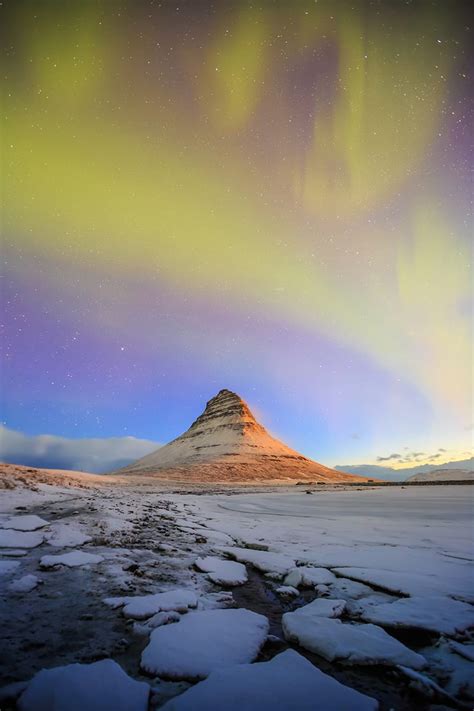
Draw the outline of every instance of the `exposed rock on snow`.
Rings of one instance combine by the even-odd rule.
[[[356,625],[343,623],[339,620],[322,617],[315,615],[303,614],[299,610],[283,614],[282,622],[284,634],[286,639],[297,643],[306,649],[322,656],[329,661],[339,661],[349,664],[375,664],[394,665],[401,664],[418,669],[423,668],[426,664],[426,660],[420,655],[414,652],[389,635],[381,628],[371,624]]]
[[[162,611],[166,612],[168,611],[187,612],[188,609],[196,607],[198,599],[196,594],[192,590],[184,589],[176,589],[145,596],[114,598],[107,598],[103,601],[110,606],[115,608],[123,606],[123,612],[124,616],[135,619],[144,619]]]
[[[0,529],[0,548],[34,548],[40,545],[44,540],[44,534],[35,532],[24,532],[11,529]]]
[[[329,584],[336,581],[336,576],[329,570],[325,568],[317,567],[302,566],[293,568],[288,574],[284,580],[284,584],[296,587],[312,587],[321,584]]]
[[[60,555],[51,555],[43,556],[40,560],[40,567],[45,568],[51,568],[63,565],[69,567],[76,567],[93,564],[97,564],[105,560],[102,556],[81,551],[73,551]]]
[[[432,597],[421,597],[403,598],[393,602],[368,607],[362,614],[363,619],[386,626],[419,628],[446,634],[455,634],[474,626],[474,607],[468,604],[445,597],[434,596]]]
[[[105,659],[89,665],[75,664],[44,670],[35,675],[18,701],[18,711],[147,711],[150,688],[148,684],[134,680],[127,675],[117,663],[110,659]]]
[[[226,561],[214,556],[208,556],[204,558],[198,558],[195,562],[196,567],[203,572],[207,573],[210,580],[215,583],[220,585],[237,586],[246,583],[248,579],[245,565],[232,561]]]
[[[279,586],[276,590],[277,594],[278,594],[284,597],[287,596],[291,597],[293,596],[297,596],[300,594],[298,589],[291,586],[283,585],[284,586]]]
[[[183,617],[178,623],[160,627],[152,632],[149,644],[142,653],[141,666],[147,672],[174,679],[194,679],[205,678],[211,671],[227,666],[249,662],[255,659],[268,634],[269,623],[266,617],[245,609],[220,609],[191,613]]]
[[[6,521],[0,523],[0,528],[8,529],[12,529],[25,532],[34,531],[48,525],[49,522],[36,515],[21,515],[17,516],[13,516]]]
[[[212,672],[208,678],[164,705],[163,711],[248,711],[338,711],[376,711],[379,705],[377,701],[341,684],[315,667],[301,655],[288,649],[268,662],[249,664],[243,664]]]
[[[18,579],[13,581],[9,586],[9,590],[16,592],[29,592],[37,587],[40,582],[42,582],[37,576],[30,574],[22,577]]]

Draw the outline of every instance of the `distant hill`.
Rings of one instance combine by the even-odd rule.
[[[471,469],[447,469],[442,468],[429,472],[416,474],[408,478],[406,481],[411,482],[436,481],[465,481],[470,480],[474,481],[474,471]]]
[[[436,464],[432,465],[426,464],[403,469],[396,469],[392,467],[373,465],[336,465],[334,469],[361,476],[378,478],[388,481],[402,481],[410,479],[415,475],[430,474],[434,472],[443,472],[455,470],[473,473],[474,465],[474,456],[465,460],[453,461],[442,464]],[[447,473],[446,477],[451,480],[454,478]],[[436,480],[441,479],[438,474]],[[470,476],[462,478],[472,478]]]

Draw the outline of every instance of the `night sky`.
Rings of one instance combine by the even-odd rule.
[[[11,0],[1,3],[2,41],[3,284],[2,397],[5,437],[46,434],[67,439],[129,437],[164,442],[182,433],[221,387],[237,391],[265,426],[289,445],[326,464],[374,462],[383,457],[396,466],[464,457],[472,435],[471,184],[469,173],[472,145],[469,43],[473,36],[466,5],[459,2],[363,2],[338,0],[262,2],[114,2]]]

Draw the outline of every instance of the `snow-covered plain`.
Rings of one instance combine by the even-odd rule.
[[[0,502],[0,621],[4,642],[0,673],[3,683],[28,681],[43,668],[60,667],[39,687],[37,682],[0,690],[0,702],[19,695],[18,708],[30,708],[28,699],[66,698],[65,711],[76,708],[66,702],[78,679],[96,678],[93,663],[102,658],[115,661],[131,678],[146,684],[137,688],[137,705],[150,693],[149,709],[231,708],[241,698],[240,709],[290,710],[297,708],[327,709],[330,698],[340,699],[338,708],[376,708],[376,698],[382,710],[430,709],[430,703],[456,708],[473,706],[474,595],[472,521],[472,486],[342,489],[319,488],[309,497],[300,488],[254,491],[172,491],[145,481],[139,485],[78,489],[39,485],[36,491],[18,489],[3,493]],[[121,670],[109,665],[106,675],[119,678]],[[293,695],[285,692],[295,684]]]

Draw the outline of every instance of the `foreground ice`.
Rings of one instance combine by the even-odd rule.
[[[421,650],[428,660],[432,672],[442,680],[446,692],[458,698],[474,699],[474,676],[473,672],[474,650],[474,645],[470,644],[465,645],[442,638],[433,648],[428,648]]]
[[[346,624],[337,619],[333,619],[322,617],[316,614],[305,613],[299,610],[283,614],[282,622],[285,639],[297,643],[307,650],[318,654],[329,661],[340,661],[347,664],[372,664],[395,665],[399,664],[419,669],[426,667],[426,660],[420,655],[414,652],[388,634],[380,627],[370,624]]]
[[[79,528],[67,523],[61,523],[52,524],[50,532],[46,533],[46,539],[49,544],[54,547],[71,547],[80,546],[91,540],[91,536],[84,533]]]
[[[382,656],[392,666],[400,651],[394,657],[395,638],[366,633],[375,626],[355,624],[363,614],[390,614],[393,620],[382,623],[387,626],[412,627],[412,619],[434,618],[433,610],[422,610],[423,602],[435,597],[449,606],[453,601],[474,599],[472,580],[471,487],[453,487],[335,491],[321,489],[313,496],[304,496],[299,488],[274,492],[219,494],[170,493],[154,486],[73,493],[48,486],[37,492],[7,492],[0,497],[3,520],[20,510],[37,512],[53,523],[37,532],[0,528],[0,535],[15,536],[14,546],[0,550],[0,556],[26,554],[19,560],[0,560],[5,575],[1,582],[0,626],[9,642],[9,652],[1,661],[5,680],[25,680],[42,667],[113,656],[137,672],[141,650],[148,640],[134,638],[132,630],[148,636],[168,629],[173,636],[193,617],[234,604],[264,613],[268,604],[272,619],[278,626],[280,611],[302,603],[302,596],[319,595],[316,601],[305,606],[314,613],[301,623],[306,631],[326,629],[321,644],[327,644],[343,663],[325,666],[325,671],[352,685],[373,672],[347,668],[344,664],[377,664]],[[419,655],[403,646],[403,669],[413,668],[413,658],[406,660],[406,653],[428,661],[422,675],[433,682],[423,682],[424,694],[437,693],[436,685],[463,701],[473,696],[472,635],[463,631],[455,640],[408,633],[402,639],[426,641]],[[46,553],[64,553],[48,547],[80,546],[87,538],[94,540],[92,551],[104,559],[100,566],[86,566],[71,573],[66,567],[43,577],[41,593],[17,594],[11,586],[34,571]],[[249,584],[230,593],[210,585],[206,575],[196,573],[195,560],[218,557],[222,553],[256,569]],[[197,612],[189,611],[182,618],[177,610],[163,610],[150,593],[165,589],[172,595],[165,607],[177,604],[174,589],[184,589],[195,597]],[[385,674],[373,691],[394,708],[405,708],[405,689],[400,692],[398,672]],[[193,665],[212,643],[216,657],[221,657],[212,626],[204,624],[189,648],[190,636],[184,635],[186,648],[194,650]],[[101,601],[113,595],[108,604],[139,613],[138,622],[112,614]],[[440,613],[438,631],[455,622],[459,630],[459,607]],[[283,578],[295,574],[299,587],[315,587],[309,594],[283,584]],[[153,682],[162,689],[161,704],[172,694],[163,692],[166,685],[178,694],[176,682]],[[327,616],[338,613],[345,601],[342,623]],[[20,539],[41,547],[18,548]],[[288,694],[299,691],[288,677]],[[263,663],[255,663],[255,674],[262,672]],[[419,606],[420,613],[407,610],[413,603]],[[306,708],[296,694],[296,708]],[[187,654],[174,652],[176,663]],[[400,594],[411,595],[407,602],[398,599]],[[281,690],[282,708],[288,697]],[[188,684],[180,682],[179,692]],[[432,702],[444,703],[438,696]]]
[[[285,578],[284,584],[295,587],[311,587],[322,584],[329,584],[336,581],[336,576],[332,572],[325,568],[318,567],[300,566],[292,569]]]
[[[134,680],[127,675],[117,663],[110,659],[105,659],[89,665],[74,664],[41,671],[35,675],[18,701],[18,711],[147,711],[150,688],[148,684]]]
[[[343,613],[346,606],[346,601],[344,600],[321,598],[317,598],[313,601],[297,609],[294,614],[311,618],[316,617],[337,618]]]
[[[9,590],[16,592],[29,592],[37,587],[41,581],[38,577],[32,574],[28,574],[18,579],[13,581],[9,586]]]
[[[375,700],[341,684],[315,667],[301,655],[288,649],[268,662],[249,664],[243,664],[212,672],[209,677],[181,695],[165,704],[162,711],[316,711],[376,711],[378,704]]]
[[[424,629],[435,632],[453,635],[474,626],[474,607],[470,605],[447,597],[437,596],[419,597],[403,598],[393,602],[368,607],[362,614],[363,619],[386,626]]]
[[[435,560],[431,564],[431,570],[427,573],[412,569],[413,562],[410,566],[410,552],[406,560],[406,569],[399,570],[399,563],[396,570],[392,570],[387,567],[335,567],[334,570],[337,574],[379,587],[392,593],[419,597],[437,595],[453,596],[467,601],[474,602],[473,572],[456,570],[452,564],[450,572],[445,564],[445,560],[441,559],[439,570],[435,568]],[[419,563],[415,559],[414,564]]]
[[[11,529],[0,529],[0,548],[34,548],[42,544],[44,540],[44,534],[35,532],[28,532],[18,531]]]
[[[184,589],[177,589],[149,595],[133,597],[115,598],[107,598],[103,601],[113,608],[123,606],[123,615],[127,617],[140,620],[151,616],[157,613],[170,611],[185,612],[189,609],[197,606],[198,597],[192,590]]]
[[[78,567],[83,565],[96,564],[101,562],[105,559],[102,556],[81,551],[73,551],[60,555],[47,555],[40,558],[40,567],[45,568],[49,568],[63,565],[69,567]]]
[[[287,574],[289,570],[295,566],[295,561],[286,555],[278,553],[235,547],[230,548],[224,548],[225,552],[233,558],[241,562],[250,564],[257,569],[266,573],[271,573],[281,577]]]
[[[18,561],[4,560],[0,560],[0,576],[5,575],[12,573],[15,569],[19,567],[20,563]]]
[[[151,634],[149,644],[142,653],[141,666],[147,672],[174,679],[203,679],[214,670],[234,664],[239,664],[254,661],[268,634],[269,624],[267,618],[263,616],[245,609],[217,609],[191,613],[182,617],[179,622],[157,628]]]
[[[133,626],[134,633],[141,635],[148,636],[152,630],[164,625],[180,621],[180,613],[173,611],[169,611],[167,612],[161,612],[157,613],[148,619],[143,623],[135,622]]]
[[[36,515],[20,515],[11,517],[0,524],[0,528],[12,529],[25,532],[34,531],[48,525],[49,522]]]
[[[234,561],[226,561],[214,556],[208,556],[204,558],[198,558],[195,562],[196,567],[203,572],[207,573],[210,580],[217,584],[228,586],[235,586],[245,584],[248,579],[245,565]]]

